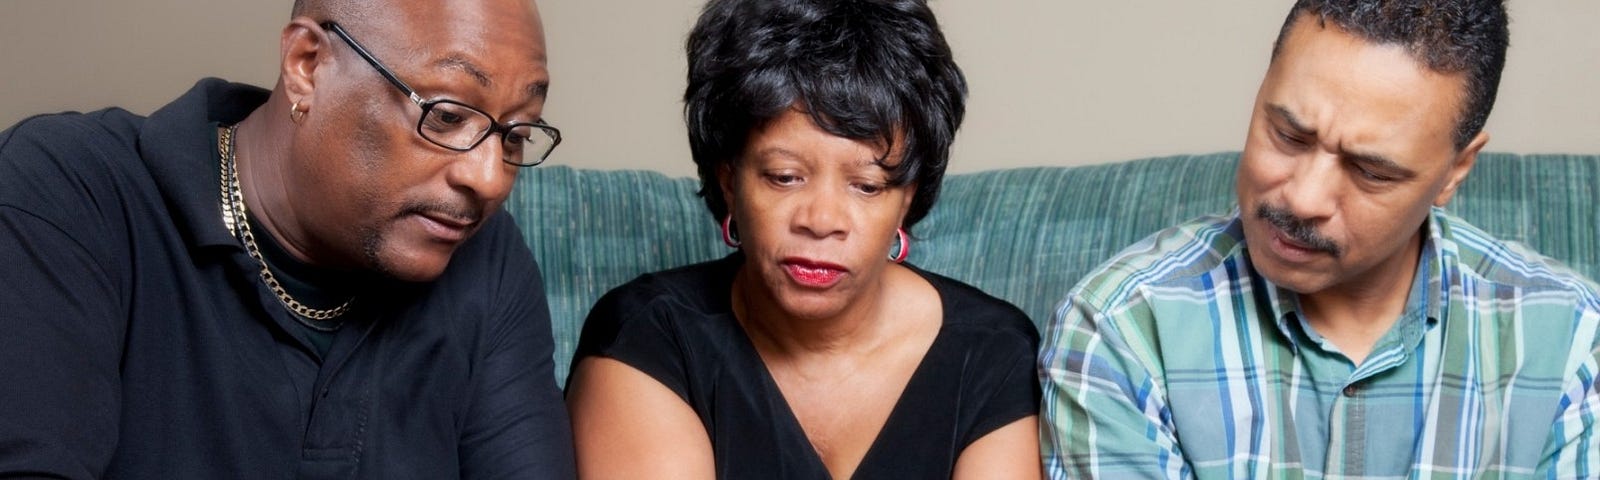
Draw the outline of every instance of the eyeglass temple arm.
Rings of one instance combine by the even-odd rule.
[[[408,96],[409,100],[420,106],[424,100],[408,85],[397,77],[394,73],[384,66],[360,44],[348,35],[338,23],[330,21],[320,24],[323,28],[334,32],[350,46],[354,51],[379,72],[382,76]]]

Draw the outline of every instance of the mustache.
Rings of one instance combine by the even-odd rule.
[[[1307,247],[1313,250],[1325,252],[1336,258],[1342,256],[1342,248],[1330,239],[1319,234],[1311,222],[1297,217],[1286,209],[1270,206],[1264,203],[1259,203],[1256,210],[1256,216],[1270,224],[1296,243]]]

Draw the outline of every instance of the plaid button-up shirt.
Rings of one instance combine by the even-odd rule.
[[[1299,312],[1296,294],[1272,284],[1251,268],[1238,216],[1206,218],[1163,231],[1122,252],[1075,287],[1048,327],[1039,360],[1043,391],[1042,448],[1049,478],[1600,478],[1600,388],[1595,381],[1600,354],[1600,299],[1590,281],[1530,251],[1497,240],[1436,208],[1429,217],[1422,256],[1404,313],[1358,367],[1316,333]]]

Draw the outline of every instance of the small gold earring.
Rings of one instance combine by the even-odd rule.
[[[299,101],[297,100],[292,103],[289,114],[292,122],[298,124],[303,119],[306,112],[299,109]]]

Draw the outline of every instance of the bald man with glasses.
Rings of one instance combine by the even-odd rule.
[[[0,477],[107,478],[568,478],[574,476],[570,428],[553,372],[551,330],[541,274],[512,219],[501,208],[520,169],[540,164],[560,142],[560,132],[541,117],[549,81],[541,20],[529,1],[374,2],[299,0],[280,40],[280,78],[271,91],[209,78],[146,118],[118,109],[30,117],[0,135],[0,365]]]

